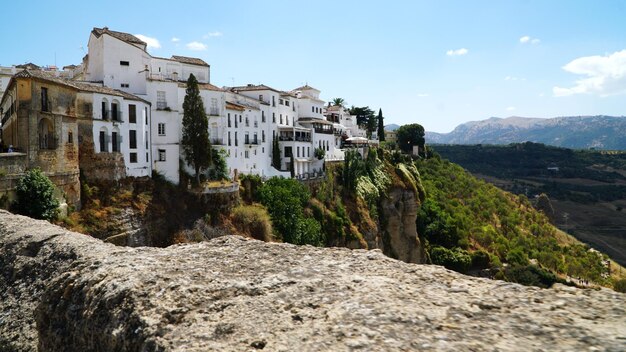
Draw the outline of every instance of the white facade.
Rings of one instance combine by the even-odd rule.
[[[181,151],[183,104],[187,78],[193,73],[200,83],[200,94],[203,100],[209,123],[209,137],[214,148],[224,150],[230,175],[237,173],[262,175],[268,177],[276,175],[288,176],[292,168],[296,175],[306,177],[308,173],[323,171],[323,161],[315,157],[315,150],[320,148],[325,151],[327,160],[341,158],[343,154],[337,151],[341,144],[341,132],[343,128],[352,136],[360,131],[345,121],[335,123],[325,116],[324,101],[319,98],[320,91],[307,85],[288,92],[261,85],[251,85],[221,89],[210,84],[210,67],[202,59],[174,56],[168,59],[151,56],[146,50],[146,44],[130,34],[112,31],[106,28],[94,28],[90,35],[88,57],[84,60],[85,80],[101,82],[104,86],[125,91],[149,101],[147,117],[149,121],[148,128],[141,131],[149,135],[142,140],[148,141],[147,154],[149,166],[175,183],[179,182]],[[122,136],[120,149],[126,153],[130,153],[126,144],[131,126],[116,126],[109,122],[103,122],[94,127],[94,133],[104,129],[118,132]],[[272,166],[272,145],[275,138],[279,141],[281,164],[279,170]],[[119,101],[125,110],[128,103]],[[193,172],[190,167],[184,166],[187,172]],[[142,148],[138,153],[145,153]]]

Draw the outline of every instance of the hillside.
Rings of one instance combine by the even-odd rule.
[[[551,147],[532,143],[524,143],[505,146],[434,146],[433,149],[446,158],[462,166],[477,176],[513,193],[526,195],[532,199],[542,193],[547,194],[553,207],[552,222],[575,237],[608,254],[622,265],[626,265],[626,217],[623,210],[626,206],[626,152],[577,151],[569,149]]]
[[[492,117],[486,120],[470,122],[459,125],[451,133],[444,133],[426,132],[426,140],[427,144],[507,144],[524,142],[528,141],[567,148],[584,149],[592,148],[610,150],[626,150],[626,139],[624,135],[626,128],[626,117],[600,116],[571,116],[573,117],[539,118],[511,117],[505,118]]]

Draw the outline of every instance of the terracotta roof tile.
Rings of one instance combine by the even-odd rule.
[[[189,57],[172,55],[171,60],[177,61],[183,63],[196,65],[205,66],[209,66],[205,61],[199,58],[195,58]]]
[[[146,45],[148,44],[146,43],[135,36],[131,34],[127,33],[109,30],[108,27],[98,28],[94,27],[92,32],[97,38],[104,34],[108,34],[113,37],[128,43]]]

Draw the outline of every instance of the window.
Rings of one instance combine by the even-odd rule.
[[[259,95],[259,101],[263,101],[263,95]]]
[[[231,146],[231,133],[229,130],[228,135],[228,146]]]
[[[298,145],[297,150],[297,156],[299,159],[300,155],[300,148]]]
[[[231,117],[229,112],[228,115],[228,127],[231,127]]]
[[[242,115],[239,115],[239,123],[243,122],[242,121]]]
[[[145,145],[145,149],[148,150],[149,146],[148,139],[149,141],[148,136],[148,131],[145,131],[145,137],[144,135]]]
[[[129,61],[120,61],[120,65],[123,66],[129,66]]]
[[[101,109],[102,119],[104,120],[108,120],[107,107],[107,103],[106,101],[102,101],[101,104]]]
[[[289,125],[289,119],[287,115],[286,118],[286,125]]]
[[[136,123],[136,105],[132,104],[129,104],[128,109],[129,107],[129,123]]]
[[[50,111],[48,96],[48,89],[42,87],[41,90],[41,111],[46,111],[44,112]]]
[[[275,123],[276,123],[275,113],[272,113],[272,122]]]
[[[127,83],[121,83],[121,88],[129,88],[129,84]]]
[[[315,111],[315,107],[312,106],[312,113],[316,112]]]
[[[296,109],[295,102],[292,106],[292,111],[294,111],[295,113]]]
[[[111,106],[111,116],[114,121],[119,121],[121,120],[119,115],[122,115],[118,113],[118,104],[116,103],[112,103]]]
[[[249,150],[245,150],[244,154],[245,158],[249,158]]]
[[[129,147],[132,149],[137,149],[137,135],[136,130],[130,130],[129,133]]]
[[[265,136],[265,132],[263,129],[262,134],[262,142],[264,143],[266,139]]]
[[[146,106],[144,109],[145,121],[145,125],[148,125],[148,109]]]
[[[217,98],[211,98],[211,102],[209,114],[212,116],[219,116],[219,114],[218,103]]]
[[[107,146],[106,135],[105,131],[100,131],[99,136],[99,140],[100,152],[107,152]]]
[[[130,163],[137,163],[137,153],[130,153]]]
[[[272,96],[272,106],[275,107],[276,106],[275,101],[275,96]]]
[[[112,132],[112,139],[111,137],[112,143],[112,151],[115,152],[120,152],[118,141],[118,133],[116,132]]]
[[[286,106],[290,106],[290,102],[287,100],[285,100],[285,104]]]
[[[284,105],[284,100],[283,99],[279,99],[279,105]]]
[[[246,116],[245,121],[245,126],[248,127],[249,127],[249,120],[248,116]]]
[[[164,149],[158,149],[158,161],[161,162],[165,162],[166,160],[166,150]]]
[[[262,116],[261,121],[263,123],[265,123],[265,116],[264,111],[262,111],[262,115],[261,118]]]
[[[307,157],[310,157],[310,147],[307,147]]]
[[[249,133],[247,132],[245,132],[245,136],[244,141],[245,144],[250,144],[249,135]]]
[[[157,91],[157,110],[162,110],[167,108],[166,96],[166,92],[164,91]]]
[[[68,131],[68,142],[66,143],[70,144],[73,144],[73,135],[72,131]]]
[[[257,134],[255,131],[253,138],[253,144],[258,144],[258,141]]]
[[[166,134],[165,127],[165,123],[158,123],[158,135],[161,136],[165,136]]]
[[[280,124],[283,124],[283,117],[281,113],[280,116]]]
[[[238,140],[237,133],[235,130],[235,146],[238,146]]]
[[[147,153],[145,153],[145,162],[148,163],[149,161],[149,154]]]
[[[288,146],[290,147],[285,147],[284,154],[285,157],[291,157],[292,155],[292,147]]]

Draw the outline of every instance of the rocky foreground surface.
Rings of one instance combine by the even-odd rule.
[[[550,289],[531,288],[505,282],[469,277],[434,266],[408,264],[387,258],[378,251],[327,249],[267,243],[235,237],[224,237],[201,244],[174,246],[165,249],[117,247],[49,224],[0,211],[0,351],[247,351],[263,349],[272,351],[419,350],[517,350],[622,351],[626,349],[626,295],[607,290],[583,290],[561,286]]]

